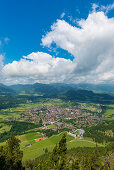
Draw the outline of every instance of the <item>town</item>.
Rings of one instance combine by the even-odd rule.
[[[21,114],[21,119],[25,121],[28,121],[36,123],[42,123],[42,128],[44,129],[48,129],[49,127],[49,125],[56,125],[52,127],[54,128],[52,129],[64,129],[66,128],[72,130],[72,131],[77,128],[81,128],[97,125],[99,121],[101,121],[105,119],[104,115],[100,117],[99,115],[102,111],[102,110],[101,106],[97,104],[97,105],[92,106],[88,109],[89,108],[85,105],[86,106],[79,105],[66,107],[66,106],[48,105],[39,106],[35,108],[28,109],[28,110]]]

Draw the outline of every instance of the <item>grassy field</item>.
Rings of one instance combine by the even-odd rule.
[[[110,120],[114,120],[114,105],[108,105],[108,107],[105,112],[104,114],[106,118],[106,119]]]
[[[22,135],[18,137],[21,141],[21,145],[20,143],[21,148],[23,151],[23,160],[33,159],[45,153],[45,149],[47,148],[49,152],[53,150],[53,149],[56,144],[57,143],[59,142],[63,134],[64,133],[58,134],[60,135],[55,135],[47,139],[41,135],[39,135],[35,132],[31,133],[25,135]],[[67,142],[73,140],[74,138],[74,137],[67,135]],[[41,138],[42,136],[43,140],[38,142],[35,141],[35,139]],[[25,147],[25,145],[29,145],[27,144],[33,144],[29,147]]]
[[[54,135],[51,137],[47,139],[45,138],[41,135],[39,135],[35,132],[31,133],[25,135],[19,136],[19,138],[21,141],[21,148],[23,151],[23,160],[33,159],[45,153],[45,149],[47,148],[49,152],[51,152],[56,144],[58,144],[63,134],[64,133],[62,133],[58,135]],[[68,149],[70,149],[76,147],[95,147],[96,145],[96,143],[91,140],[93,139],[86,138],[82,139],[78,138],[76,139],[73,137],[67,134],[67,145]],[[43,140],[38,142],[35,142],[35,140],[33,140],[41,137],[43,137]],[[33,144],[29,147],[26,147],[24,146],[28,144]],[[103,146],[105,145],[98,144],[98,146]]]
[[[58,127],[55,125],[49,125],[48,127],[51,129]]]
[[[10,131],[11,127],[10,125],[6,125],[3,123],[1,123],[0,126],[1,126],[0,130],[0,134],[1,133],[5,132]]]
[[[39,105],[37,104],[32,103],[28,104],[21,104],[17,107],[5,109],[0,110],[0,121],[4,121],[10,119],[11,119],[14,118],[12,119],[16,118],[16,119],[20,118],[20,114],[27,110],[27,109],[36,107]]]
[[[93,103],[88,103],[90,104],[86,103],[78,103],[80,104],[82,109],[86,109],[91,111],[92,110],[94,112],[98,112],[98,108],[96,106],[92,106],[95,104]]]
[[[58,144],[60,140],[61,139],[64,132],[63,132],[58,135],[54,135],[51,137],[47,139],[42,135],[40,135],[36,132],[32,132],[19,136],[17,136],[20,140],[21,141],[20,146],[21,150],[23,150],[23,161],[26,160],[33,159],[45,153],[45,149],[47,148],[49,153],[50,152],[51,152],[56,144]],[[69,149],[79,147],[95,147],[96,145],[96,144],[92,139],[88,138],[81,138],[83,139],[77,138],[75,140],[75,138],[67,134],[67,132],[65,132],[67,136],[66,135],[67,141],[67,148]],[[37,142],[34,140],[39,138],[43,138],[43,140]],[[5,145],[5,141],[4,143],[0,143],[0,146]],[[30,148],[25,146],[29,144],[31,144]],[[97,145],[99,146],[103,146],[105,145],[99,144]]]

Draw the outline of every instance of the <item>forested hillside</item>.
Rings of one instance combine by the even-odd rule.
[[[29,169],[34,170],[39,169],[43,170],[44,169],[50,170],[53,169],[60,170],[73,169],[82,170],[80,169],[87,170],[98,170],[96,169],[103,170],[108,170],[108,169],[112,170],[114,165],[113,159],[114,153],[113,154],[114,148],[113,144],[110,144],[103,148],[101,147],[97,147],[97,144],[95,148],[75,148],[68,150],[67,148],[66,139],[66,135],[64,134],[58,144],[57,143],[50,154],[47,149],[46,151],[45,149],[45,154],[40,157],[36,158],[35,160],[31,160],[23,162],[22,161],[23,153],[20,149],[19,143],[20,143],[19,139],[12,137],[8,140],[5,148],[1,147],[0,150],[0,166],[1,170],[8,169],[12,170],[15,169],[20,170]]]

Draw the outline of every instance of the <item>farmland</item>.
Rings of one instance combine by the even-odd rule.
[[[16,137],[21,141],[20,146],[20,147],[23,152],[23,160],[33,159],[45,153],[45,149],[47,148],[48,152],[51,152],[56,144],[59,142],[64,132],[60,133],[61,134],[50,136],[52,137],[47,138],[43,135],[38,133],[36,128],[34,131],[35,132],[30,132],[26,134],[18,136]],[[74,138],[74,137],[69,135],[65,132],[67,135],[66,137],[67,141],[67,145],[68,149],[79,147],[96,147],[96,143],[90,138],[81,138],[83,139],[78,138]],[[37,142],[34,140],[39,138],[43,138],[43,140]],[[104,145],[102,144],[98,144],[98,146],[100,146],[104,147]],[[0,145],[5,145],[5,143],[1,143]],[[30,147],[27,147],[28,146]]]
[[[104,113],[104,115],[105,115],[107,120],[114,120],[114,105],[108,105]]]
[[[0,110],[0,134],[3,134],[3,139],[1,144],[0,142],[0,145],[4,145],[7,138],[5,140],[4,135],[5,134],[6,136],[6,132],[8,137],[13,134],[17,136],[20,140],[21,141],[20,146],[20,147],[23,152],[23,160],[33,159],[44,154],[46,149],[50,152],[52,151],[54,147],[60,140],[64,132],[65,127],[68,131],[73,132],[78,126],[79,124],[79,128],[85,128],[86,121],[90,119],[90,122],[97,123],[101,120],[102,120],[99,116],[99,114],[103,115],[103,119],[107,120],[111,120],[114,113],[114,105],[106,105],[105,104],[106,108],[102,114],[102,108],[100,104],[88,103],[76,103],[69,101],[63,101],[60,99],[41,99],[40,101],[36,103],[30,102],[30,101],[24,104],[19,104],[18,107],[9,108]],[[85,137],[79,138],[81,137],[74,138],[74,137],[67,134],[67,148],[69,149],[79,147],[94,147],[96,146],[96,142],[90,137]],[[28,120],[24,120],[23,114],[24,114],[30,111],[31,115],[35,116],[34,111],[38,113],[37,117],[40,121],[42,119],[42,124],[40,127],[39,122],[35,122],[34,118],[31,122],[28,118]],[[47,131],[51,129],[51,135],[47,136]],[[103,147],[105,142],[103,143],[98,143],[98,146]],[[35,139],[39,139],[40,138],[44,138],[40,141],[36,142]],[[45,119],[44,115],[48,116],[49,113],[49,121],[47,116]],[[53,117],[54,113],[56,113],[55,118]],[[63,123],[62,127],[58,125]],[[49,112],[47,115],[47,110],[46,111],[47,108]],[[110,132],[106,131],[106,135]],[[111,137],[113,138],[113,131]],[[52,134],[57,133],[56,136]],[[76,117],[75,114],[75,110],[76,112]],[[77,119],[78,117],[79,115],[79,119]],[[54,123],[55,120],[56,123]],[[62,119],[65,118],[64,120]],[[89,125],[88,123],[87,126]]]
[[[62,133],[58,135],[54,135],[51,137],[47,139],[44,138],[44,140],[37,142],[35,142],[36,136],[37,138],[40,137],[44,137],[40,135],[36,135],[34,132],[33,134],[31,133],[32,134],[21,136],[19,136],[19,138],[22,142],[21,143],[21,148],[23,151],[23,160],[33,159],[45,153],[45,149],[47,148],[49,153],[50,152],[51,152],[56,144],[59,142],[63,134],[64,133]],[[76,138],[76,139],[73,137],[67,134],[67,145],[68,149],[74,148],[77,147],[95,147],[96,145],[95,141],[94,143],[90,138],[85,139],[87,138],[79,139],[81,138]],[[27,147],[23,147],[28,144],[32,144],[32,146],[25,148]],[[99,144],[97,145],[99,146],[103,146],[105,145]]]

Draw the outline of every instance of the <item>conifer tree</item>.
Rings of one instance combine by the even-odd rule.
[[[23,153],[20,149],[20,144],[19,146],[20,140],[18,139],[14,136],[13,136],[7,140],[6,155],[7,155],[6,158],[6,162],[8,169],[9,170],[16,170],[14,169],[18,170],[22,170],[23,169],[22,166],[22,161]]]
[[[5,154],[2,146],[0,149],[0,170],[5,170],[6,168],[6,167]]]
[[[60,156],[61,154],[61,156],[66,154],[67,149],[66,142],[66,134],[63,134],[62,138],[59,143],[59,147],[58,150]]]

